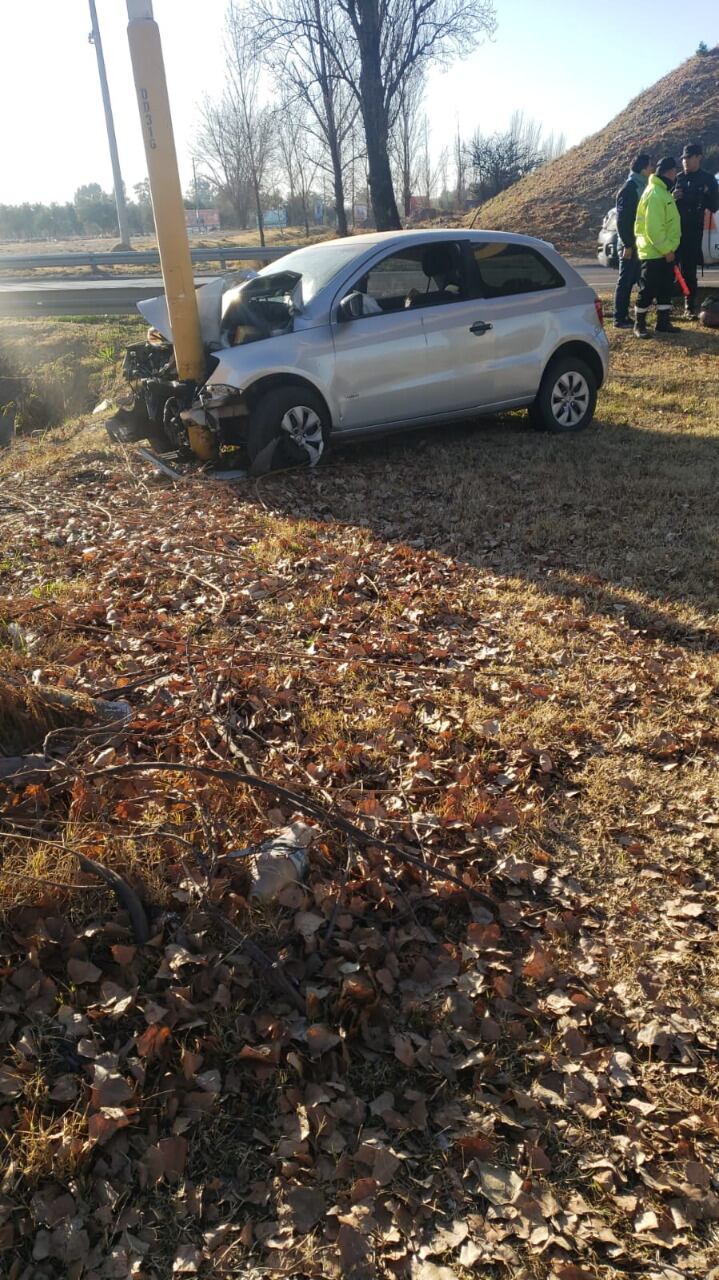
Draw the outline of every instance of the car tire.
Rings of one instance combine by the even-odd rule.
[[[315,466],[328,442],[330,431],[330,423],[326,407],[321,397],[311,389],[301,385],[289,385],[266,392],[258,401],[251,415],[246,441],[251,475],[261,475],[269,471],[304,465]]]
[[[530,421],[537,429],[567,434],[575,433],[586,429],[593,419],[597,396],[597,379],[590,367],[581,359],[570,355],[560,356],[551,361],[544,373],[537,397],[528,410]]]

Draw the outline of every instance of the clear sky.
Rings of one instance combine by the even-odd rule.
[[[602,126],[638,93],[694,52],[701,39],[711,46],[719,42],[719,8],[714,0],[615,0],[496,0],[498,27],[495,38],[446,72],[431,74],[428,103],[434,150],[452,141],[458,122],[467,137],[479,126],[485,133],[504,126],[515,108],[542,121],[546,131],[565,132],[570,145]],[[111,190],[111,176],[94,50],[88,42],[89,18],[87,0],[0,0],[0,46],[3,52],[0,85],[0,202],[68,200],[79,185],[96,181]],[[197,105],[203,93],[217,91],[222,81],[224,0],[153,0],[162,35],[183,184],[188,185],[197,124]],[[127,190],[147,174],[127,44],[125,0],[97,0],[123,173]]]

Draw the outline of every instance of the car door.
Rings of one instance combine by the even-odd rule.
[[[475,277],[475,322],[490,325],[493,338],[491,357],[492,402],[498,404],[533,398],[538,390],[555,326],[558,291],[566,288],[565,281],[557,269],[534,246],[488,238],[471,242],[471,255]]]
[[[411,247],[396,249],[380,258],[345,291],[359,298],[357,318],[347,318],[349,308],[339,308],[332,325],[335,353],[335,389],[340,411],[340,429],[417,420],[447,411],[445,401],[452,378],[438,379],[437,351],[443,345],[446,358],[447,340],[438,341],[429,326],[435,359],[428,360],[428,330],[423,322],[429,310],[443,313],[465,305],[462,254],[455,240],[445,256],[450,269],[446,277],[437,270],[437,245],[449,242],[425,241]]]
[[[461,263],[459,297],[441,300],[422,306],[422,318],[427,341],[427,366],[431,384],[425,398],[426,412],[436,415],[456,413],[482,405],[491,404],[495,398],[494,350],[495,340],[493,325],[482,315],[476,299],[468,241],[455,241]]]

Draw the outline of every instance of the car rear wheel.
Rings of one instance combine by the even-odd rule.
[[[258,402],[252,414],[246,442],[251,474],[260,475],[268,471],[303,465],[316,466],[329,438],[330,426],[326,408],[320,396],[307,387],[290,385],[267,392]]]
[[[554,359],[546,369],[537,397],[528,410],[531,424],[540,429],[561,433],[572,433],[584,430],[592,422],[597,398],[597,379],[585,361],[572,356]]]

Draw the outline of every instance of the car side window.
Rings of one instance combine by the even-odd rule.
[[[495,298],[535,292],[563,287],[566,283],[557,269],[535,249],[524,245],[493,241],[472,246],[472,255],[477,278],[476,285],[478,296],[484,298]]]
[[[353,287],[364,296],[363,315],[370,315],[449,304],[469,297],[462,245],[456,241],[441,241],[398,251],[376,263]]]

